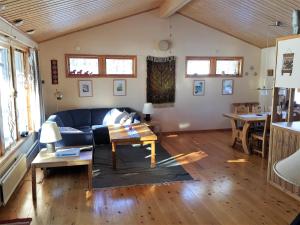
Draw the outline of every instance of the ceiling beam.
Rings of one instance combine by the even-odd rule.
[[[167,18],[171,16],[181,9],[184,6],[192,0],[166,0],[161,4],[160,9],[160,17],[163,18]]]

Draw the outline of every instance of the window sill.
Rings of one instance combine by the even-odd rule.
[[[213,74],[209,75],[187,75],[184,77],[189,78],[241,78],[244,76],[240,75],[222,75]]]
[[[69,78],[135,78],[137,77],[136,74],[131,74],[133,75],[127,74],[108,74],[110,75],[102,74],[92,75],[78,74],[72,75],[74,74],[67,74],[66,77]]]

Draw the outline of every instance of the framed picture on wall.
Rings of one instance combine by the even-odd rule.
[[[205,81],[203,80],[194,80],[193,83],[193,95],[196,96],[204,96],[205,92]]]
[[[80,80],[78,81],[79,83],[79,97],[92,97],[93,95],[93,91],[92,80]]]
[[[234,80],[232,79],[223,79],[222,82],[222,95],[232,95],[233,93],[234,84]]]
[[[124,79],[116,79],[114,80],[113,81],[113,95],[116,96],[126,96],[126,80]]]

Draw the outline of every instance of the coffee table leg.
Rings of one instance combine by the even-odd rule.
[[[91,161],[88,165],[88,188],[90,192],[92,189],[92,163]]]
[[[35,202],[36,200],[36,169],[34,165],[32,165],[32,197]]]
[[[155,152],[155,141],[152,141],[151,144],[151,168],[152,168],[156,167]]]
[[[112,142],[112,160],[113,168],[115,171],[116,167],[116,143],[114,142]]]

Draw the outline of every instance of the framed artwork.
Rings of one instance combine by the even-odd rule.
[[[116,96],[126,96],[126,80],[124,79],[116,79],[114,80],[113,81],[113,95]]]
[[[223,79],[222,82],[222,95],[231,95],[233,94],[234,80],[232,79]]]
[[[294,53],[286,53],[284,54],[283,55],[283,62],[282,66],[281,75],[288,74],[290,76],[291,76],[293,71],[294,57]]]
[[[272,69],[268,69],[267,72],[267,76],[273,76],[274,72],[274,70]]]
[[[203,80],[194,80],[193,85],[193,95],[196,96],[204,96],[205,92],[205,81]]]
[[[79,83],[79,97],[92,97],[93,95],[93,91],[92,80],[80,80],[78,81]]]
[[[58,84],[58,73],[57,60],[53,59],[52,61],[51,59],[51,74],[52,84]]]

